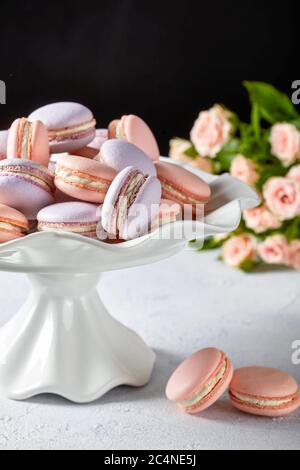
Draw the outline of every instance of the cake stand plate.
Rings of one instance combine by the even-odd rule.
[[[198,222],[182,221],[166,225],[141,238],[118,245],[111,245],[74,234],[52,232],[36,233],[21,239],[0,245],[0,270],[5,271],[27,273],[31,286],[29,297],[21,309],[10,322],[0,329],[0,396],[17,400],[21,400],[44,393],[56,394],[77,403],[93,402],[118,385],[144,386],[150,379],[156,356],[137,334],[124,326],[113,318],[102,303],[97,287],[103,272],[135,267],[156,262],[174,255],[187,247],[189,241],[196,238],[203,239],[212,235],[228,233],[236,229],[240,223],[242,210],[256,206],[260,202],[254,191],[228,175],[217,177],[189,168],[208,182],[212,190],[212,197],[207,207],[204,219]]]

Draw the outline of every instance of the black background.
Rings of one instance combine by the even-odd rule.
[[[299,56],[298,47],[299,39],[299,7],[296,1],[275,2],[258,0],[196,1],[161,1],[128,0],[86,1],[58,2],[1,2],[1,66],[0,79],[7,82],[7,105],[0,106],[0,128],[7,128],[15,117],[26,115],[37,107],[54,101],[74,100],[90,106],[97,118],[98,127],[106,127],[109,121],[126,113],[139,114],[149,122],[160,141],[163,153],[167,151],[169,138],[175,135],[187,136],[194,120],[201,109],[211,106],[215,102],[222,102],[246,118],[249,110],[246,94],[240,84],[244,79],[269,81],[291,95],[291,82],[297,79]]]

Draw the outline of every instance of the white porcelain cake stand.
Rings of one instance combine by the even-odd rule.
[[[184,249],[189,241],[192,224],[195,234],[192,238],[209,236],[233,231],[239,225],[242,209],[256,206],[259,201],[257,195],[249,188],[228,175],[216,177],[191,169],[209,182],[213,196],[207,208],[207,214],[203,222],[174,222],[172,229],[180,231],[184,228],[187,234],[178,239],[161,239],[157,231],[139,239],[119,245],[110,245],[73,234],[61,233],[35,233],[23,239],[0,245],[0,271],[28,273],[32,289],[28,299],[16,316],[0,330],[0,396],[20,400],[44,393],[53,393],[78,403],[86,403],[96,400],[118,385],[143,386],[149,381],[156,356],[138,335],[115,320],[108,312],[99,297],[97,286],[102,272],[128,268],[156,262],[169,257]],[[161,235],[171,228],[169,224],[159,229]]]

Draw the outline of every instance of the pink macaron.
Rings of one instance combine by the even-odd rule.
[[[47,105],[36,110],[27,118],[31,121],[41,120],[44,123],[48,130],[51,153],[69,152],[80,149],[88,145],[95,137],[95,128],[96,122],[91,111],[86,107],[78,103],[68,102],[61,102]]]
[[[5,130],[4,131],[0,131],[0,160],[6,159],[7,157],[7,144],[9,131]]]
[[[0,204],[0,243],[3,243],[21,238],[28,234],[29,229],[29,225],[27,219],[22,213],[15,209],[2,204]]]
[[[151,159],[140,149],[138,147],[123,140],[113,139],[105,141],[101,149],[101,161],[112,168],[118,173],[127,167],[133,166],[143,172],[145,175],[156,176],[156,169]]]
[[[48,132],[44,124],[40,121],[31,122],[25,118],[22,118],[15,120],[10,129],[8,138],[7,149],[7,158],[12,159],[21,158],[19,159],[31,160],[47,167],[49,163],[49,158],[50,154],[49,151]]]
[[[141,149],[154,161],[158,160],[160,157],[160,153],[158,145],[156,140],[151,130],[147,124],[139,117],[134,115],[125,115],[119,120],[115,120],[109,125],[108,134],[109,139],[123,139],[135,145]]]
[[[101,207],[88,203],[76,201],[77,202],[68,202],[51,205],[43,209],[39,212],[37,217],[38,221],[38,230],[42,232],[48,232],[50,231],[74,233],[80,235],[91,238],[97,238],[97,232],[98,228],[102,229],[101,224]]]
[[[235,371],[230,387],[230,398],[233,405],[238,409],[243,412],[260,416],[271,417],[279,417],[287,415],[293,412],[300,407],[300,394],[298,385],[296,381],[293,377],[286,373],[276,369],[261,367],[246,367]]]
[[[55,184],[58,189],[72,197],[80,200],[99,204],[103,202],[106,194],[112,182],[116,175],[116,172],[111,168],[97,161],[88,159],[83,157],[79,157],[70,155],[66,155],[59,159],[55,166]]]
[[[36,220],[37,213],[44,207],[54,203],[54,191],[55,191],[53,174],[45,167],[29,160],[23,160],[19,159],[11,160],[6,159],[0,162],[0,203],[16,209],[23,213],[29,220]]]
[[[214,348],[208,348],[199,351],[184,361],[176,370],[171,377],[166,388],[166,395],[169,400],[175,402],[181,410],[189,414],[198,414],[214,404],[223,394],[228,388],[233,375],[233,367],[231,362],[224,352]]]
[[[162,192],[163,198],[170,199],[182,205],[193,205],[191,206],[201,205],[207,203],[211,196],[211,190],[209,185],[199,177],[193,173],[177,165],[164,162],[155,162],[158,177],[162,185]]]
[[[108,191],[103,205],[102,220],[102,224],[105,230],[110,234],[125,240],[137,238],[147,233],[158,212],[161,198],[161,186],[158,180],[155,176],[144,175],[141,171],[133,167],[128,167],[119,173],[111,185]]]

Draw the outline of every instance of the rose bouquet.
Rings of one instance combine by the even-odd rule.
[[[252,108],[250,123],[241,122],[237,115],[220,105],[216,105],[211,109],[201,112],[192,129],[189,141],[176,138],[170,141],[170,157],[176,160],[186,162],[202,170],[218,174],[229,171],[233,176],[256,189],[262,200],[261,206],[244,212],[242,222],[238,230],[229,236],[214,238],[207,241],[204,248],[209,249],[222,247],[221,258],[230,266],[250,271],[256,266],[263,263],[288,266],[300,271],[300,116],[289,97],[268,84],[257,82],[245,82],[245,86],[248,91]]]

